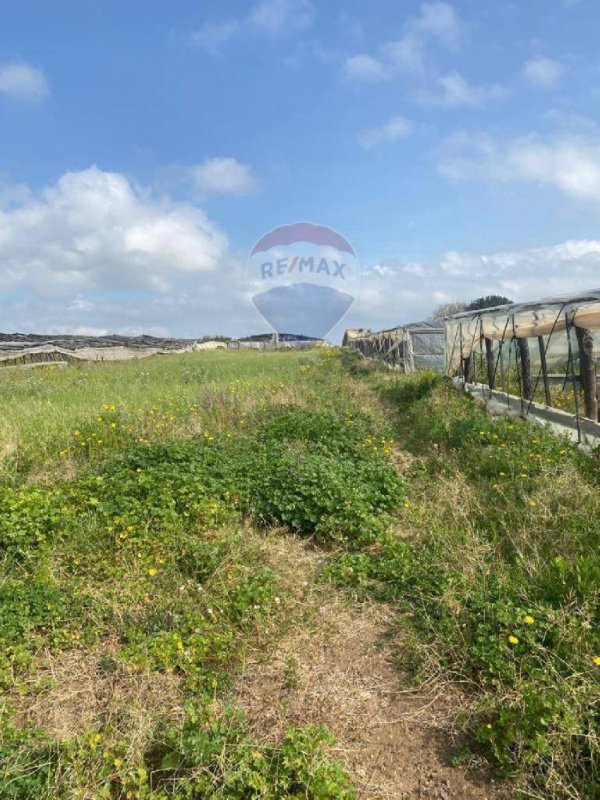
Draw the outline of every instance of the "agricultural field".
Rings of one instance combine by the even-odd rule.
[[[545,431],[515,420],[493,419],[431,372],[403,377],[342,351],[317,347],[312,352],[206,352],[121,363],[0,374],[0,797],[14,800],[75,798],[121,800],[274,799],[341,800],[393,798],[600,798],[600,603],[600,473],[597,460]]]

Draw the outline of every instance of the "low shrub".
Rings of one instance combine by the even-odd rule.
[[[401,539],[387,531],[368,552],[349,551],[327,567],[329,579],[398,606],[412,626],[420,669],[452,674],[474,690],[465,726],[475,747],[505,772],[523,777],[534,796],[600,798],[600,693],[600,526],[600,500],[597,463],[551,431],[517,420],[489,417],[478,404],[432,376],[422,374],[400,378],[377,376],[377,384],[387,397],[397,400],[403,441],[418,458],[404,477],[410,504],[401,523],[407,537]]]
[[[142,743],[139,755],[110,728],[94,729],[70,741],[59,742],[30,727],[17,728],[7,721],[2,724],[0,744],[0,795],[7,800],[68,800],[86,793],[86,787],[94,787],[94,796],[127,800],[192,800],[196,798],[230,798],[234,800],[281,800],[298,797],[308,800],[351,800],[355,797],[346,774],[338,763],[329,759],[327,751],[335,741],[323,729],[313,726],[291,728],[278,746],[258,745],[246,735],[242,716],[233,712],[217,715],[209,697],[204,697],[188,707],[183,727],[172,727],[154,719],[155,727]]]

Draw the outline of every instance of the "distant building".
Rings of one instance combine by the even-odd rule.
[[[366,357],[381,360],[405,372],[413,372],[420,369],[444,370],[445,336],[442,324],[429,321],[420,321],[400,325],[395,328],[373,333],[370,329],[348,329],[344,336],[344,344],[359,351]]]
[[[226,349],[227,345],[227,342],[220,340],[209,340],[205,341],[196,342],[194,346],[194,350],[207,350],[222,349]]]
[[[301,334],[279,333],[263,333],[245,337],[227,342],[228,349],[267,349],[286,348],[301,349],[308,348],[323,342],[323,339],[307,336]]]
[[[367,328],[355,328],[353,329],[347,329],[344,334],[342,346],[346,347],[351,345],[349,344],[356,339],[361,338],[367,336],[371,333],[371,329]]]

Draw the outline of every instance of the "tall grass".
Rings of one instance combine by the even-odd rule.
[[[350,538],[369,542],[384,529],[402,496],[402,487],[383,447],[374,446],[371,419],[351,402],[338,407],[348,379],[316,355],[228,353],[193,356],[34,375],[36,390],[26,394],[30,376],[9,379],[23,391],[20,404],[2,387],[20,418],[10,420],[15,444],[0,486],[0,796],[11,800],[91,798],[118,800],[189,800],[193,798],[351,800],[353,792],[346,774],[326,753],[333,740],[324,730],[311,726],[290,728],[279,743],[266,745],[249,737],[240,714],[226,706],[227,692],[249,650],[267,648],[303,604],[304,585],[295,585],[270,561],[262,531],[274,524],[325,540]],[[36,425],[41,409],[51,416],[45,425]]]
[[[204,425],[239,424],[243,413],[272,398],[279,392],[294,392],[303,380],[303,371],[315,358],[314,354],[242,351],[217,351],[153,357],[139,361],[71,365],[64,370],[53,367],[0,373],[0,468],[5,478],[29,472],[38,477],[48,476],[58,469],[63,472],[72,471],[74,452],[73,432],[104,417],[108,406],[113,417],[117,415],[121,433],[126,432],[128,441],[151,440],[196,431]],[[101,425],[94,433],[106,444]],[[96,451],[103,452],[101,445]]]
[[[401,524],[402,537],[389,532],[375,553],[348,553],[332,571],[337,580],[397,604],[411,621],[417,669],[467,687],[460,725],[470,736],[473,748],[514,779],[524,796],[552,798],[600,798],[600,474],[597,460],[582,454],[570,443],[526,422],[491,417],[468,396],[459,394],[435,374],[398,377],[371,369],[366,377],[389,403],[397,421],[397,435],[413,458],[405,476],[409,504]]]

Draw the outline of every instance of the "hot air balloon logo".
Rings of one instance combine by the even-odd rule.
[[[261,237],[250,253],[247,264],[247,276],[253,304],[276,333],[284,332],[324,338],[349,310],[356,298],[360,287],[360,265],[352,245],[340,234],[328,227],[307,222],[298,222],[278,227]]]

